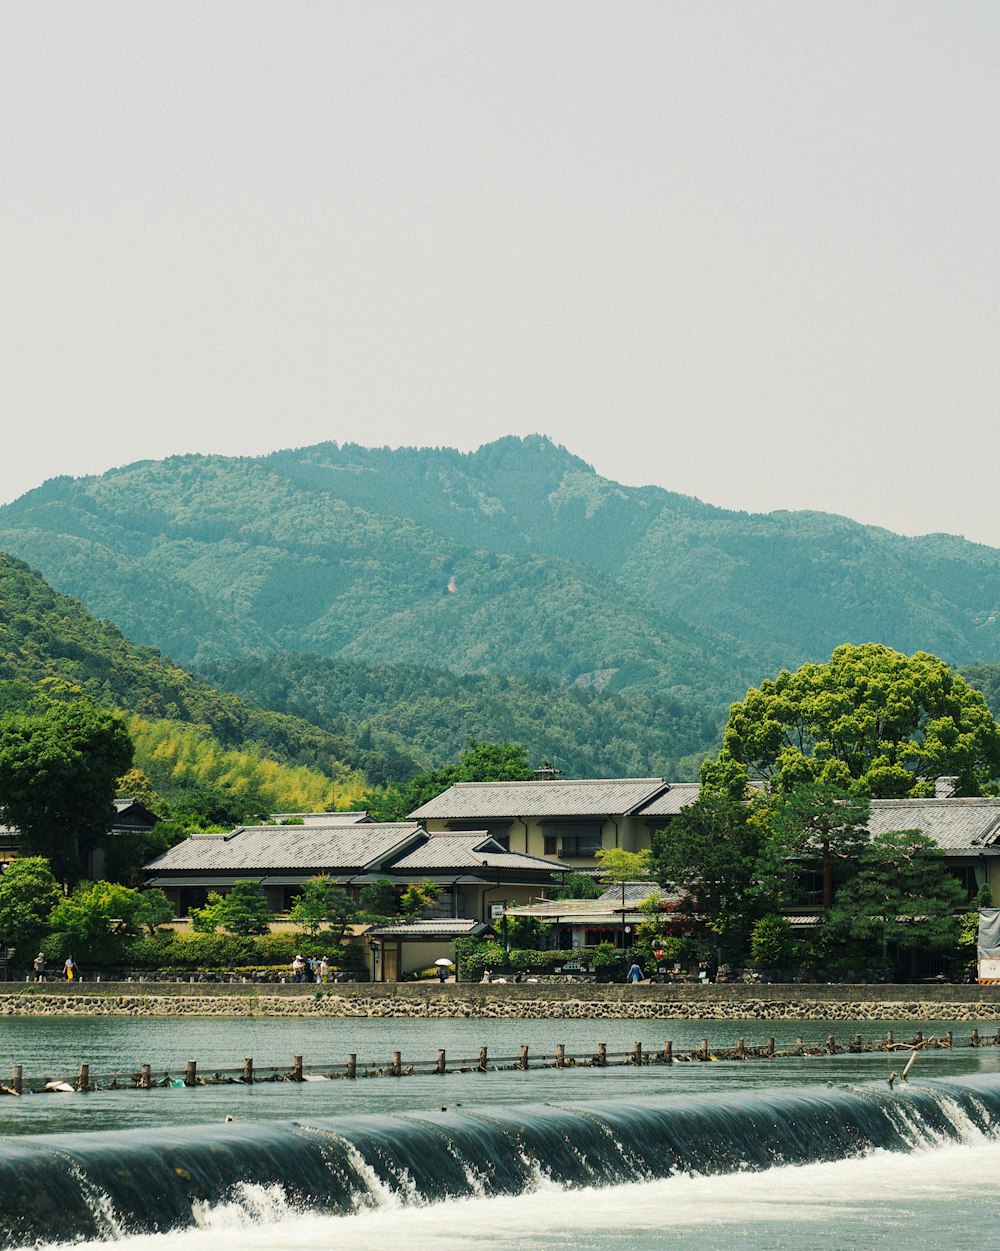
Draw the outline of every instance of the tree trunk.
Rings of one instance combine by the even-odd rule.
[[[823,846],[823,910],[829,910],[832,906],[833,899],[832,880],[832,867],[829,841],[824,841]]]

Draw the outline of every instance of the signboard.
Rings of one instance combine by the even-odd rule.
[[[498,919],[502,918],[505,910],[505,902],[491,902],[490,907],[490,915],[491,919]]]
[[[990,984],[1000,982],[1000,957],[994,956],[990,957],[980,957],[978,963],[978,979],[981,984]]]

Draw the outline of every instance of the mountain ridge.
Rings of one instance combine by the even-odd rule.
[[[186,664],[223,663],[248,654],[306,650],[380,665],[401,661],[469,673],[537,673],[565,684],[609,673],[611,689],[662,691],[717,713],[774,670],[826,658],[841,642],[883,642],[902,651],[930,650],[954,664],[1000,661],[1000,551],[953,536],[907,537],[820,511],[754,514],[729,510],[656,486],[628,487],[614,482],[544,435],[498,439],[474,450],[369,448],[331,442],[254,457],[188,456],[141,462],[89,478],[51,480],[0,509],[0,545],[29,561],[53,582],[140,641],[157,645]]]

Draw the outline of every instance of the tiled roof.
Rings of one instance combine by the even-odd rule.
[[[995,846],[1000,836],[1000,797],[972,798],[878,799],[871,801],[869,829],[873,835],[916,828],[931,838],[945,851],[966,851],[970,854],[977,854],[985,847]]]
[[[684,808],[697,801],[700,791],[700,783],[693,782],[671,783],[668,789],[643,806],[639,815],[643,817],[659,817],[676,816]]]
[[[299,812],[277,813],[271,814],[271,820],[276,823],[291,819],[296,819],[305,825],[313,826],[318,825],[324,826],[335,825],[351,825],[369,821],[369,815],[367,810],[343,810],[332,812]]]
[[[412,819],[454,819],[471,820],[510,817],[532,818],[619,815],[627,815],[651,800],[669,784],[662,778],[637,779],[550,780],[514,782],[477,782],[457,783],[410,814]]]
[[[437,834],[427,839],[425,843],[408,851],[391,865],[391,872],[417,872],[449,869],[507,871],[516,870],[548,873],[565,871],[566,866],[562,863],[519,853],[509,852],[485,833],[458,833],[454,834]]]
[[[428,940],[436,938],[453,938],[479,934],[488,928],[487,924],[473,919],[459,919],[428,919],[374,927],[366,931],[366,937],[390,937],[411,938],[417,940]]]
[[[313,872],[359,870],[383,861],[404,850],[408,843],[427,837],[415,822],[321,826],[260,826],[242,827],[227,835],[194,836],[185,840],[145,866],[146,870],[158,873],[195,870],[204,871],[266,873],[276,870],[315,871]]]

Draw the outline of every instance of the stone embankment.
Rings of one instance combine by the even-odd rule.
[[[132,1016],[402,1018],[697,1020],[945,1021],[1000,1022],[1000,987],[962,986],[826,986],[794,985],[744,986],[496,985],[488,986],[431,984],[243,987],[236,985],[148,983],[0,986],[0,1016]]]

